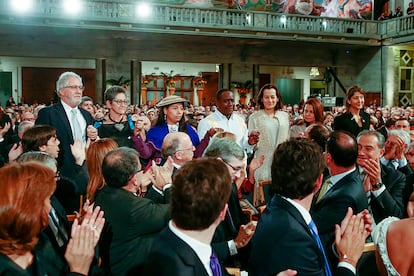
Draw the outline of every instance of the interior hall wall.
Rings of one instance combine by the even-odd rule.
[[[22,95],[24,98],[25,103],[31,104],[38,103],[44,103],[48,104],[53,101],[57,101],[55,90],[56,92],[56,82],[60,74],[67,71],[73,71],[81,76],[85,87],[84,95],[94,98],[96,89],[96,69],[61,68],[52,68],[30,67],[22,67]]]

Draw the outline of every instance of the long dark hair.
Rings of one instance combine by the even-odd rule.
[[[166,115],[164,112],[164,108],[167,108],[171,105],[167,105],[167,106],[160,107],[159,115],[156,122],[155,126],[160,126],[164,125],[165,122],[166,124],[166,118],[165,120]],[[180,132],[188,133],[187,125],[185,119],[185,114],[183,114],[183,115],[179,122],[179,128],[178,128]],[[184,108],[184,103],[183,106]]]

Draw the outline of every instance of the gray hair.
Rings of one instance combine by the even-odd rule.
[[[34,123],[30,121],[23,121],[18,125],[17,132],[18,130],[18,135],[23,135],[24,132],[28,129],[34,126]]]
[[[169,133],[164,139],[162,146],[162,157],[166,159],[168,156],[172,156],[171,157],[176,153],[179,148],[181,144],[180,138],[180,134],[184,134],[187,135],[187,134],[180,132],[177,132],[173,133]]]
[[[407,146],[404,152],[404,153],[408,152],[410,144],[410,137],[408,133],[404,130],[400,129],[393,129],[388,132],[388,136],[395,135],[393,136],[398,136],[398,137],[403,139],[406,146]]]
[[[110,87],[106,89],[106,90],[104,93],[104,98],[105,102],[108,101],[112,102],[115,98],[116,95],[122,93],[126,95],[127,93],[127,92],[123,87],[116,85],[114,85]]]
[[[203,155],[205,157],[216,158],[221,157],[225,162],[230,162],[233,157],[240,160],[244,160],[244,151],[237,143],[233,141],[228,138],[223,138],[213,137],[210,142]]]
[[[385,139],[383,135],[380,132],[371,130],[363,130],[363,131],[359,133],[356,139],[358,144],[361,136],[371,135],[376,137],[378,141],[378,147],[381,149],[383,149],[385,144]]]
[[[82,105],[84,102],[89,101],[93,103],[93,99],[91,97],[87,96],[83,96],[81,99],[81,101],[79,105]]]
[[[63,72],[59,77],[56,83],[56,90],[59,96],[60,96],[59,91],[64,87],[68,85],[68,80],[71,78],[77,78],[82,84],[82,78],[77,74],[73,72]]]
[[[57,160],[51,156],[47,153],[38,151],[30,151],[25,153],[24,153],[19,156],[16,161],[20,163],[28,162],[33,161],[38,162],[42,164],[51,169],[57,168]]]

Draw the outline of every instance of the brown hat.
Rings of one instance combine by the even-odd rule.
[[[159,107],[163,107],[171,105],[177,103],[184,103],[182,104],[188,103],[188,100],[185,99],[175,95],[171,95],[162,99],[156,106]]]

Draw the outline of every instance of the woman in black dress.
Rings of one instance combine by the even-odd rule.
[[[368,130],[370,127],[370,115],[363,110],[364,106],[364,99],[365,93],[363,89],[357,86],[352,86],[347,90],[346,97],[346,112],[343,114],[335,118],[333,128],[335,131],[339,130],[343,130],[352,133],[355,137],[363,130]]]

